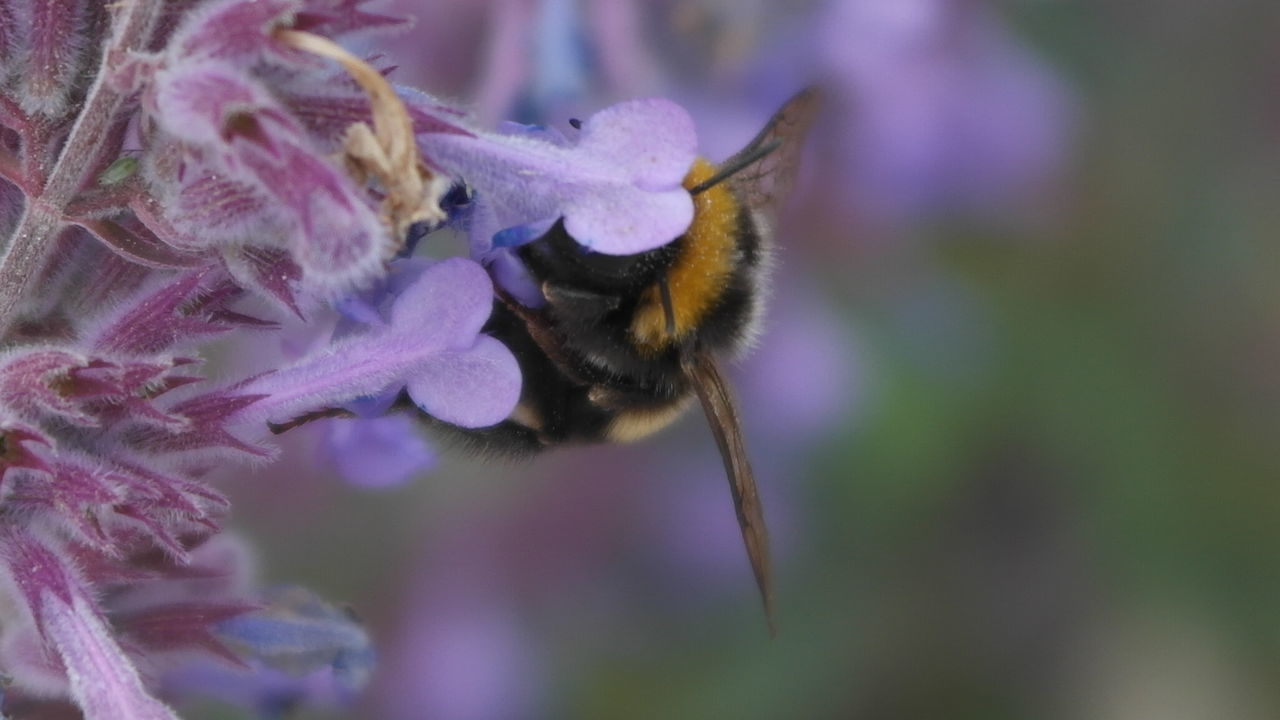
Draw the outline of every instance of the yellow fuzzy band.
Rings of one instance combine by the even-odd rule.
[[[642,353],[655,354],[682,339],[697,327],[719,298],[734,268],[736,254],[738,203],[726,183],[720,183],[694,196],[694,216],[678,254],[666,274],[674,318],[674,334],[669,333],[658,284],[651,286],[643,291],[631,324],[631,335],[636,346]],[[699,157],[683,181],[684,188],[691,188],[712,176],[717,168]]]

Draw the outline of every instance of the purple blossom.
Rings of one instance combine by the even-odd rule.
[[[509,350],[495,339],[478,334],[492,308],[492,284],[478,264],[456,257],[428,267],[390,306],[384,325],[344,338],[292,365],[259,377],[236,391],[240,393],[265,395],[265,400],[247,406],[236,418],[240,423],[287,422],[304,413],[405,388],[410,398],[425,412],[444,421],[466,427],[482,427],[500,422],[512,411],[519,396],[520,370]]]
[[[238,655],[264,666],[287,671],[299,677],[322,667],[347,675],[345,682],[349,691],[363,686],[372,667],[372,651],[368,635],[350,613],[334,607],[306,589],[294,587],[265,590],[256,609],[219,620],[213,627],[213,632],[221,642],[236,650]]]
[[[325,445],[331,463],[343,479],[357,486],[380,488],[399,485],[432,468],[436,462],[436,454],[423,436],[420,425],[404,413],[372,418],[329,421],[325,428]]]
[[[639,253],[668,243],[686,230],[693,217],[692,198],[681,184],[696,155],[697,140],[691,119],[683,109],[668,100],[652,99],[620,103],[589,117],[575,141],[563,144],[532,134],[502,135],[478,132],[474,135],[428,133],[419,137],[419,144],[430,163],[448,175],[464,179],[490,208],[496,230],[526,225],[548,226],[562,216],[567,232],[586,248],[614,255]]]
[[[913,213],[1006,207],[1045,188],[1062,162],[1070,127],[1070,100],[1063,82],[1007,32],[994,15],[980,5],[937,0],[859,0],[831,3],[822,15],[818,61],[829,78],[838,110],[851,120],[848,131],[837,137],[842,178],[854,180],[864,210],[891,221]]]

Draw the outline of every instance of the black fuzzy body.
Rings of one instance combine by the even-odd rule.
[[[738,352],[751,331],[759,298],[760,270],[766,256],[754,217],[745,208],[736,212],[735,251],[727,281],[714,288],[715,299],[703,320],[689,336],[657,352],[637,346],[630,328],[643,292],[660,281],[681,258],[685,244],[699,241],[696,236],[685,234],[659,249],[627,256],[604,255],[582,248],[557,222],[544,236],[520,249],[519,256],[542,291],[546,304],[538,309],[526,308],[507,296],[499,297],[484,331],[505,343],[518,360],[523,378],[521,400],[514,416],[490,428],[464,429],[433,421],[464,445],[486,454],[523,456],[560,444],[617,441],[611,432],[619,418],[653,418],[654,430],[672,422],[692,400],[693,391],[681,361],[693,350],[721,354]]]

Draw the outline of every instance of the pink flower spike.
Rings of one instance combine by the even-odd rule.
[[[225,428],[228,423],[265,398],[265,394],[244,391],[239,385],[233,387],[206,393],[179,403],[170,409],[170,413],[188,420],[185,429],[178,433],[149,427],[142,427],[127,435],[127,442],[142,452],[156,453],[227,449],[262,458],[272,457],[274,453],[270,448],[250,443],[235,436]]]
[[[74,370],[86,368],[89,362],[87,358],[56,349],[12,351],[6,356],[0,356],[0,401],[6,406],[26,414],[49,414],[58,416],[71,423],[83,426],[95,426],[99,422],[82,404],[68,394],[70,373]]]
[[[302,270],[284,250],[254,246],[229,248],[223,259],[229,273],[240,283],[288,310],[300,319],[305,320],[294,291],[302,277]]]
[[[56,523],[67,526],[85,543],[108,554],[112,552],[109,539],[100,524],[98,512],[122,498],[110,474],[76,463],[58,460],[51,473],[32,473],[21,476],[13,485],[13,490],[5,501],[15,507],[44,514]]]
[[[117,312],[107,316],[98,329],[90,334],[91,347],[100,352],[117,353],[152,353],[167,350],[179,341],[217,334],[230,329],[229,325],[216,324],[207,316],[192,311],[192,303],[198,296],[209,292],[209,282],[215,273],[214,267],[206,267],[145,287],[131,299],[123,303]]]

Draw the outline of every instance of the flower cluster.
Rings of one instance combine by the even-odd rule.
[[[420,93],[388,84],[383,70],[341,48],[345,37],[404,27],[404,20],[369,11],[364,0],[133,0],[124,3],[0,0],[0,240],[0,489],[0,671],[6,680],[5,713],[70,701],[88,718],[172,718],[170,703],[189,693],[218,693],[270,713],[287,685],[290,702],[308,698],[349,699],[370,671],[368,636],[349,617],[306,592],[258,589],[243,552],[231,550],[220,530],[230,504],[212,483],[227,466],[272,460],[279,452],[264,439],[269,425],[340,407],[375,416],[401,396],[440,420],[471,428],[500,422],[520,395],[520,371],[509,349],[481,332],[495,299],[489,275],[475,260],[406,258],[405,228],[448,222],[446,192],[459,179],[475,189],[470,215],[478,260],[492,261],[493,236],[518,237],[560,218],[597,251],[623,253],[660,246],[685,230],[693,208],[680,182],[693,158],[695,139],[688,115],[667,100],[637,101],[614,106],[587,120],[575,140],[486,132],[463,113]],[[280,323],[334,316],[334,307],[358,318],[329,337],[317,328],[309,350],[268,367]],[[202,374],[204,344],[230,337],[244,356],[262,356],[257,370],[213,383]],[[407,424],[373,416],[347,434],[394,443]]]

